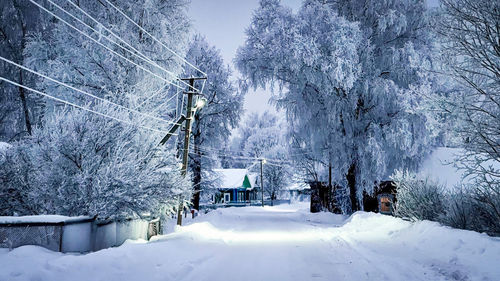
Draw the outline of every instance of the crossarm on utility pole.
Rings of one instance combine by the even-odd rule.
[[[164,145],[175,132],[182,124],[186,119],[187,118],[183,115],[181,115],[181,116],[177,121],[171,128],[168,132],[160,142],[160,145]]]

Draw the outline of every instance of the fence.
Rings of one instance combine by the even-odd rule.
[[[128,239],[143,239],[148,240],[155,235],[161,234],[161,227],[159,219],[151,220],[128,220],[101,222],[94,219],[96,218],[68,218],[68,219],[55,222],[25,221],[0,223],[0,247],[10,249],[25,245],[34,245],[41,246],[54,251],[67,252],[88,252],[121,245]]]

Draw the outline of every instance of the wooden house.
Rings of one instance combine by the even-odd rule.
[[[218,174],[219,184],[216,188],[217,192],[214,193],[212,197],[212,203],[219,204],[226,204],[239,205],[249,203],[258,199],[258,189],[255,185],[256,181],[256,174],[251,174],[245,169],[215,169],[214,171]]]

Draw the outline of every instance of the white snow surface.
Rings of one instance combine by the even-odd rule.
[[[128,242],[117,248],[111,248],[84,255],[61,254],[33,246],[24,246],[11,251],[0,249],[0,280],[121,280],[292,280],[500,280],[500,239],[470,231],[451,229],[429,221],[413,223],[396,218],[372,213],[358,212],[349,217],[327,213],[310,214],[307,210],[308,204],[272,206],[219,209],[193,219],[185,220],[186,225],[177,228],[175,232],[155,238],[148,242],[141,240]]]
[[[90,219],[92,217],[85,216],[81,216],[73,217],[57,215],[36,215],[34,216],[0,216],[0,223],[52,223],[69,222],[78,221],[86,219]]]
[[[8,149],[9,149],[13,146],[11,144],[4,142],[0,142],[0,153],[2,153]]]

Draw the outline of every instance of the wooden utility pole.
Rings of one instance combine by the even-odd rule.
[[[191,129],[193,116],[194,116],[196,109],[193,105],[193,96],[202,94],[199,92],[195,92],[194,83],[195,80],[206,80],[208,77],[201,77],[195,78],[191,77],[191,78],[180,79],[189,81],[189,87],[188,91],[183,93],[188,95],[188,99],[186,109],[186,116],[182,115],[176,123],[172,127],[162,140],[160,141],[160,145],[164,145],[181,125],[185,120],[186,122],[185,131],[184,146],[182,162],[181,174],[185,177],[187,173],[188,166],[189,146]],[[177,212],[177,225],[182,225],[182,213],[184,205],[183,203],[184,199],[179,196],[179,204]],[[198,105],[200,108],[204,105]]]
[[[189,147],[192,122],[196,108],[193,107],[193,96],[201,93],[194,92],[194,80],[203,80],[207,77],[202,77],[200,78],[195,78],[181,79],[184,80],[188,80],[190,86],[187,92],[184,93],[188,95],[186,114],[186,124],[185,131],[184,146],[182,162],[182,168],[181,172],[183,176],[186,176],[188,167]],[[180,199],[177,217],[177,225],[182,225],[182,218],[183,202],[184,198],[180,198]]]
[[[260,161],[260,171],[261,175],[260,179],[261,183],[261,189],[262,203],[262,207],[264,207],[264,193],[263,176],[263,164],[265,163],[265,159],[259,159]]]
[[[193,89],[194,85],[194,78],[190,78],[189,81],[190,87],[186,93],[184,93],[188,95],[186,111],[186,124],[185,129],[184,148],[183,152],[182,165],[181,174],[185,177],[187,173],[188,163],[190,134],[192,121],[193,105],[193,97],[194,93],[192,89]],[[177,216],[177,225],[182,225],[182,212],[184,208],[183,198],[179,198],[179,204]]]

